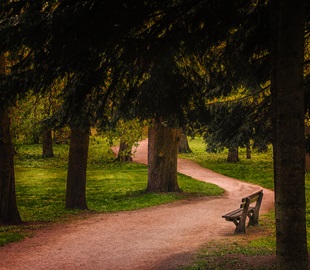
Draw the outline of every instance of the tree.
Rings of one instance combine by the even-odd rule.
[[[148,136],[149,137],[148,144],[148,179],[147,192],[179,192],[181,191],[178,185],[177,178],[177,162],[178,146],[181,135],[182,129],[178,128],[174,128],[167,126],[163,120],[159,118],[155,118],[152,124],[149,129]]]
[[[89,140],[89,128],[82,127],[78,127],[71,125],[70,142],[69,154],[68,169],[67,182],[66,193],[66,208],[71,209],[81,209],[83,210],[88,209],[86,199],[86,174],[88,154]]]
[[[133,157],[134,153],[132,151],[134,146],[138,146],[138,142],[142,137],[144,128],[146,127],[146,123],[137,119],[133,119],[128,121],[122,119],[118,119],[116,122],[111,120],[109,125],[103,128],[105,134],[108,138],[109,143],[112,147],[113,141],[119,139],[120,143],[119,150],[117,156],[117,160],[123,162],[129,162],[133,161]]]
[[[179,153],[191,153],[192,151],[189,146],[189,145],[186,133],[183,128],[179,143],[178,150]]]
[[[118,150],[117,160],[121,161],[122,162],[131,162],[133,161],[132,154],[132,146],[130,145],[125,141],[121,139],[120,141],[119,152]]]
[[[54,157],[53,145],[52,130],[50,129],[48,129],[43,131],[43,135],[42,144],[43,144],[42,151],[42,157],[47,157],[45,158]]]
[[[141,119],[152,119],[152,123],[149,129],[148,176],[147,192],[176,192],[180,191],[177,181],[177,157],[179,144],[183,123],[187,123],[192,106],[188,105],[194,100],[193,93],[189,90],[191,85],[179,70],[177,63],[177,51],[173,51],[169,46],[167,47],[161,44],[163,46],[162,55],[152,60],[152,64],[148,73],[138,87],[129,90],[124,99],[126,103],[122,108],[124,110],[123,114]],[[127,104],[135,104],[129,107]]]
[[[10,121],[9,117],[8,108],[1,103],[0,108],[0,224],[16,224],[21,222],[21,220],[17,206],[15,188],[14,158],[14,154],[12,142],[10,132]],[[0,76],[4,75],[6,69],[5,66],[5,56],[0,54]]]
[[[272,0],[271,23],[272,28],[271,35],[272,51],[271,49],[272,63],[272,98],[274,137],[274,164],[276,227],[277,249],[277,269],[308,269],[308,254],[306,236],[306,224],[305,215],[306,211],[305,190],[305,149],[304,126],[305,113],[304,108],[303,70],[304,54],[305,1],[281,0]]]

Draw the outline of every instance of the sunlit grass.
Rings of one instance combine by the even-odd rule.
[[[223,190],[216,186],[211,184],[196,181],[189,177],[178,173],[178,183],[183,192],[179,193],[150,194],[145,192],[147,180],[147,169],[144,165],[128,163],[121,165],[117,163],[120,168],[116,169],[113,173],[105,171],[104,175],[101,170],[91,170],[88,174],[87,195],[89,207],[100,211],[109,212],[113,211],[130,210],[152,206],[186,198],[189,196],[216,196],[222,193]]]
[[[87,189],[86,193],[88,206],[90,210],[103,213],[116,211],[133,210],[158,205],[190,197],[220,195],[224,191],[215,185],[194,180],[191,178],[181,174],[178,175],[179,186],[184,192],[178,193],[146,194],[145,190],[147,185],[147,166],[133,163],[124,163],[114,162],[114,156],[108,144],[104,138],[91,138],[90,143],[87,174]],[[77,210],[65,210],[65,197],[67,170],[68,154],[69,145],[54,145],[54,151],[55,157],[51,158],[41,158],[42,145],[21,145],[16,148],[17,152],[15,159],[16,191],[18,208],[22,219],[26,225],[39,226],[47,222],[56,222],[63,221],[72,216],[81,212]],[[24,232],[18,227],[0,227],[0,245],[23,238]]]
[[[226,161],[228,153],[227,149],[220,153],[209,153],[205,151],[206,146],[201,138],[196,138],[189,141],[190,147],[193,152],[189,154],[183,154],[179,156],[187,158],[194,160],[202,166],[210,169],[221,174],[235,178],[241,180],[257,184],[269,189],[274,189],[273,180],[272,152],[270,147],[266,153],[259,153],[253,149],[251,159],[246,159],[246,154],[245,149],[241,148],[239,150],[239,154],[240,162],[236,163],[229,163]]]

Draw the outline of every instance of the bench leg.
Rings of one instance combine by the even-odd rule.
[[[235,220],[234,222],[236,226],[236,228],[234,234],[246,234],[245,219],[241,219],[239,220]]]
[[[259,224],[258,220],[259,222],[259,215],[258,211],[254,211],[256,210],[253,211],[248,213],[249,220],[248,225],[249,226],[257,226]]]

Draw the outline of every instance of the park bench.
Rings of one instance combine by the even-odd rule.
[[[236,225],[235,234],[241,234],[246,233],[246,220],[248,216],[249,218],[248,226],[254,226],[258,225],[259,217],[259,212],[263,196],[263,190],[257,192],[246,197],[242,198],[241,204],[239,208],[228,213],[222,216],[227,221],[232,221]]]

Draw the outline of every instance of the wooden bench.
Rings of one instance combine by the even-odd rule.
[[[228,213],[222,216],[227,221],[232,221],[236,225],[235,234],[242,234],[246,233],[246,218],[249,217],[248,227],[249,226],[254,226],[258,225],[259,217],[259,212],[262,201],[263,195],[263,190],[262,190],[243,198],[241,203],[240,208],[239,208]],[[255,203],[255,205],[254,206],[251,204]]]

